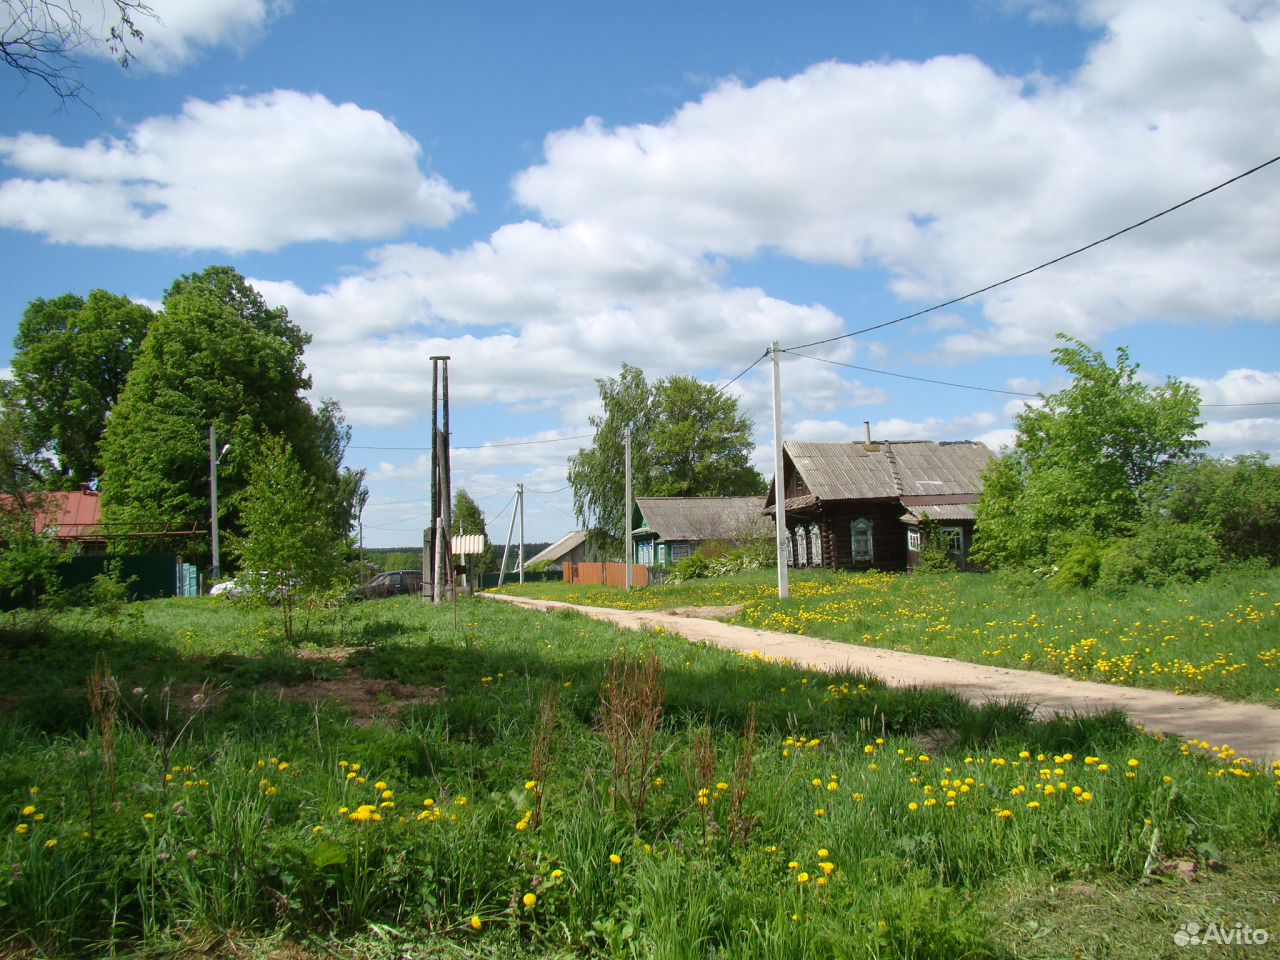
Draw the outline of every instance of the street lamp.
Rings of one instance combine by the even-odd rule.
[[[220,566],[218,512],[217,476],[217,467],[222,457],[230,447],[230,443],[224,444],[219,451],[217,446],[216,433],[216,426],[211,423],[209,431],[210,480],[211,504],[211,540],[212,562],[212,578],[216,581],[220,576]]]

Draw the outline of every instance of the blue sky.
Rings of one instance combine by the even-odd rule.
[[[1280,1],[1262,0],[941,0],[923,3],[353,4],[327,0],[157,0],[135,63],[125,72],[91,48],[84,51],[85,105],[61,105],[39,85],[0,73],[0,250],[8,280],[0,289],[0,367],[27,302],[100,287],[157,305],[172,280],[212,264],[231,263],[314,337],[307,359],[317,395],[339,398],[355,431],[348,462],[370,471],[365,543],[379,547],[420,543],[426,499],[430,354],[451,354],[455,482],[476,496],[501,541],[514,484],[525,482],[527,538],[551,541],[575,526],[564,467],[596,405],[595,381],[633,363],[652,377],[688,373],[723,385],[779,340],[784,347],[824,339],[907,314],[1016,273],[1125,226],[1280,154]],[[1109,354],[1124,344],[1152,380],[1187,378],[1204,392],[1204,437],[1218,455],[1280,448],[1280,163],[1148,227],[973,301],[807,352],[845,364],[1017,393],[1062,386],[1050,357],[1056,331],[1070,332]],[[980,439],[995,447],[1009,441],[1017,396],[925,384],[787,355],[782,365],[786,438],[839,441],[861,436],[866,419],[879,439]],[[730,386],[757,424],[757,465],[769,476],[773,453],[767,363]]]

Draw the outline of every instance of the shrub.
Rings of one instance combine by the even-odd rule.
[[[1065,550],[1049,580],[1052,586],[1062,589],[1078,588],[1091,586],[1098,580],[1106,551],[1103,544],[1096,537],[1084,535],[1076,538]]]
[[[682,559],[676,563],[670,579],[674,582],[680,582],[709,576],[710,565],[706,559],[696,553]]]
[[[1222,566],[1222,553],[1208,530],[1201,525],[1172,521],[1149,523],[1138,528],[1134,535],[1120,540],[1102,557],[1097,583],[1104,588],[1115,589],[1138,583],[1159,587],[1170,582],[1187,582],[1202,580]]]

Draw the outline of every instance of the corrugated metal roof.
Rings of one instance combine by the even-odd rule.
[[[101,522],[101,501],[97,492],[76,491],[72,492],[60,491],[32,495],[39,507],[34,512],[33,529],[38,533],[48,528],[53,528],[55,537],[62,539],[82,537],[94,533]],[[11,495],[0,496],[0,504],[7,506],[13,499]]]
[[[763,516],[764,497],[684,497],[680,498],[636,498],[636,504],[648,526],[634,533],[656,533],[660,539],[667,541],[737,540],[753,536],[772,535],[773,523]]]
[[[568,534],[549,546],[525,562],[526,569],[536,563],[549,562],[557,562],[586,541],[587,537],[587,532],[583,530],[577,530]]]
[[[972,505],[960,504],[936,504],[925,506],[917,506],[912,508],[899,518],[903,522],[917,524],[926,513],[934,521],[959,521],[964,520],[971,521],[975,520],[975,513]]]
[[[871,444],[799,442],[785,443],[785,450],[811,493],[824,501],[898,498],[903,496],[975,494],[982,490],[981,473],[993,455],[984,445],[976,442],[891,441]]]

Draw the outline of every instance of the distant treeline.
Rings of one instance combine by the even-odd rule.
[[[395,548],[365,548],[364,556],[367,563],[379,570],[397,570],[422,569],[422,548],[397,547]],[[500,544],[490,544],[488,569],[497,570],[502,557],[504,546]],[[524,554],[526,561],[550,546],[550,542],[525,543]],[[510,557],[508,559],[508,569],[514,569],[517,561],[517,544],[512,544]]]

